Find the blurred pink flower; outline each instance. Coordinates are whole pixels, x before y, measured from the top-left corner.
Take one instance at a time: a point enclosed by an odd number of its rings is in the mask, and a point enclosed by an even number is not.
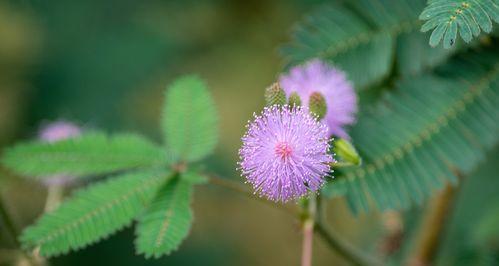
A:
[[[82,133],[79,127],[72,123],[64,121],[58,121],[48,124],[41,129],[39,133],[39,139],[50,143],[62,140],[79,136]],[[48,186],[57,185],[61,186],[70,184],[74,178],[71,176],[61,174],[43,178],[43,182]]]
[[[80,128],[74,124],[69,122],[63,121],[58,121],[49,124],[45,126],[40,130],[39,137],[40,139],[48,142],[52,142],[78,136],[81,132]]]
[[[350,138],[344,126],[353,124],[356,120],[355,115],[357,111],[357,97],[352,85],[346,78],[345,73],[338,69],[333,67],[318,59],[314,59],[303,65],[293,67],[288,74],[281,75],[279,81],[288,98],[294,91],[300,96],[303,106],[308,106],[310,96],[315,92],[319,92],[325,98],[327,106],[327,111],[324,120],[328,127],[329,134],[348,139]]]

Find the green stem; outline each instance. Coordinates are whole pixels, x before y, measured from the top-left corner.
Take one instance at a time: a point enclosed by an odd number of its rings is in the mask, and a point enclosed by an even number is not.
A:
[[[20,245],[20,244],[17,238],[17,231],[12,220],[9,215],[4,203],[1,197],[0,198],[0,215],[6,229],[11,236],[15,244],[19,249]]]
[[[0,196],[0,214],[2,221],[5,226],[6,230],[8,231],[12,238],[18,251],[19,251],[18,255],[23,258],[28,265],[44,265],[40,263],[36,263],[30,255],[25,253],[26,252],[22,251],[21,245],[17,238],[18,234],[18,232],[5,206],[4,202]]]
[[[318,194],[317,197],[316,202],[317,200],[317,208],[316,219],[319,221],[326,221],[326,203],[322,196],[322,195]]]
[[[44,210],[45,213],[50,212],[56,209],[57,207],[61,202],[63,198],[64,191],[64,187],[63,186],[58,184],[56,184],[48,186],[47,191],[47,197],[45,205]]]
[[[438,250],[442,237],[445,232],[445,228],[449,223],[450,216],[456,195],[456,188],[455,188],[448,184],[445,189],[435,196],[431,201],[422,219],[419,230],[418,237],[415,242],[413,250],[407,264],[410,265],[431,265]]]
[[[330,247],[338,252],[341,256],[349,261],[354,265],[381,265],[381,263],[365,254],[349,243],[343,240],[333,232],[328,229],[325,224],[325,220],[326,212],[325,203],[321,195],[317,195],[317,210],[315,226],[317,234],[321,236]]]
[[[325,242],[333,249],[337,251],[341,256],[350,262],[354,265],[360,265],[358,266],[367,265],[382,265],[380,262],[364,254],[349,243],[348,243],[341,239],[333,232],[328,229],[320,220],[315,223],[315,231],[318,235],[322,237]]]
[[[289,206],[290,205],[285,205],[279,206],[263,198],[257,196],[245,186],[237,182],[232,181],[228,178],[224,178],[214,175],[206,175],[206,176],[211,184],[226,188],[233,191],[241,194],[252,199],[255,199],[260,202],[272,207],[277,208],[286,212],[293,215],[296,213],[296,209]]]

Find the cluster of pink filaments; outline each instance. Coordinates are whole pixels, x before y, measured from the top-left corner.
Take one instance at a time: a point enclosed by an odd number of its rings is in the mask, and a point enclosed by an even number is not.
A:
[[[261,115],[255,115],[254,121],[249,124],[247,134],[242,138],[244,146],[238,151],[241,158],[240,165],[243,174],[253,186],[256,192],[272,200],[285,202],[305,195],[310,191],[317,191],[324,182],[324,178],[330,170],[330,164],[333,160],[332,155],[328,154],[328,129],[326,125],[320,122],[310,114],[307,108],[282,106],[274,106],[265,108]]]

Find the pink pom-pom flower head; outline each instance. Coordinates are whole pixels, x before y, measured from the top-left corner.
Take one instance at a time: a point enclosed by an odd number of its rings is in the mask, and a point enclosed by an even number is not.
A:
[[[78,137],[82,133],[79,127],[72,123],[64,121],[58,121],[46,125],[40,130],[39,135],[39,139],[47,142],[51,143],[66,139]],[[56,175],[44,178],[44,182],[46,186],[59,185],[61,186],[70,184],[74,179],[72,176],[64,175]]]
[[[311,95],[317,92],[323,96],[326,102],[327,108],[324,120],[328,127],[328,134],[344,138],[349,139],[345,126],[355,123],[355,115],[357,111],[357,97],[352,85],[346,78],[345,73],[337,69],[318,59],[314,59],[302,65],[294,67],[290,70],[289,74],[281,75],[279,79],[280,84],[289,99],[291,93],[297,93],[301,100],[303,106],[308,106]]]
[[[256,192],[271,200],[284,202],[301,197],[311,191],[317,191],[324,182],[324,178],[330,170],[329,166],[333,159],[332,155],[328,154],[329,144],[327,125],[320,122],[309,113],[308,108],[282,106],[275,105],[265,108],[261,115],[255,115],[254,121],[249,124],[247,132],[242,139],[243,145],[238,152],[241,159],[239,163],[242,173],[253,186]]]
[[[53,142],[70,138],[78,136],[81,132],[79,127],[69,122],[63,121],[58,121],[49,124],[45,126],[40,130],[39,135],[39,139],[49,142]]]

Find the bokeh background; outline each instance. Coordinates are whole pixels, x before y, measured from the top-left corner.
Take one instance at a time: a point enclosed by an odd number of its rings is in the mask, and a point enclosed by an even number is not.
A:
[[[160,141],[159,117],[165,86],[181,74],[195,73],[206,80],[214,96],[221,118],[221,135],[216,154],[206,161],[207,168],[224,176],[243,182],[236,170],[237,152],[246,121],[263,106],[263,89],[274,81],[283,67],[277,48],[288,39],[289,28],[307,12],[318,7],[325,1],[287,0],[266,1],[192,0],[176,1],[88,0],[84,1],[0,0],[0,149],[17,141],[33,138],[44,124],[61,119],[73,121],[87,129],[98,128],[109,132],[132,131]],[[146,260],[134,254],[133,229],[129,228],[87,249],[49,260],[52,265],[299,265],[301,238],[297,220],[280,210],[217,187],[198,187],[194,203],[195,222],[191,234],[176,253],[158,260]],[[439,264],[446,266],[475,255],[477,247],[469,245],[472,229],[478,219],[499,209],[491,210],[499,197],[495,191],[499,184],[499,149],[459,188],[451,223],[446,229],[444,241],[439,251]],[[379,254],[387,251],[393,245],[399,255],[410,249],[399,242],[412,237],[410,229],[417,226],[422,207],[414,208],[406,213],[371,213],[353,217],[341,199],[332,201],[328,208],[329,225],[344,237],[365,250]],[[5,176],[0,179],[0,193],[19,230],[32,223],[42,211],[47,191],[42,185],[12,176]],[[314,243],[314,265],[347,265],[344,261],[317,238]],[[0,265],[11,265],[15,259],[14,242],[0,225]],[[385,236],[403,231],[389,240]]]

